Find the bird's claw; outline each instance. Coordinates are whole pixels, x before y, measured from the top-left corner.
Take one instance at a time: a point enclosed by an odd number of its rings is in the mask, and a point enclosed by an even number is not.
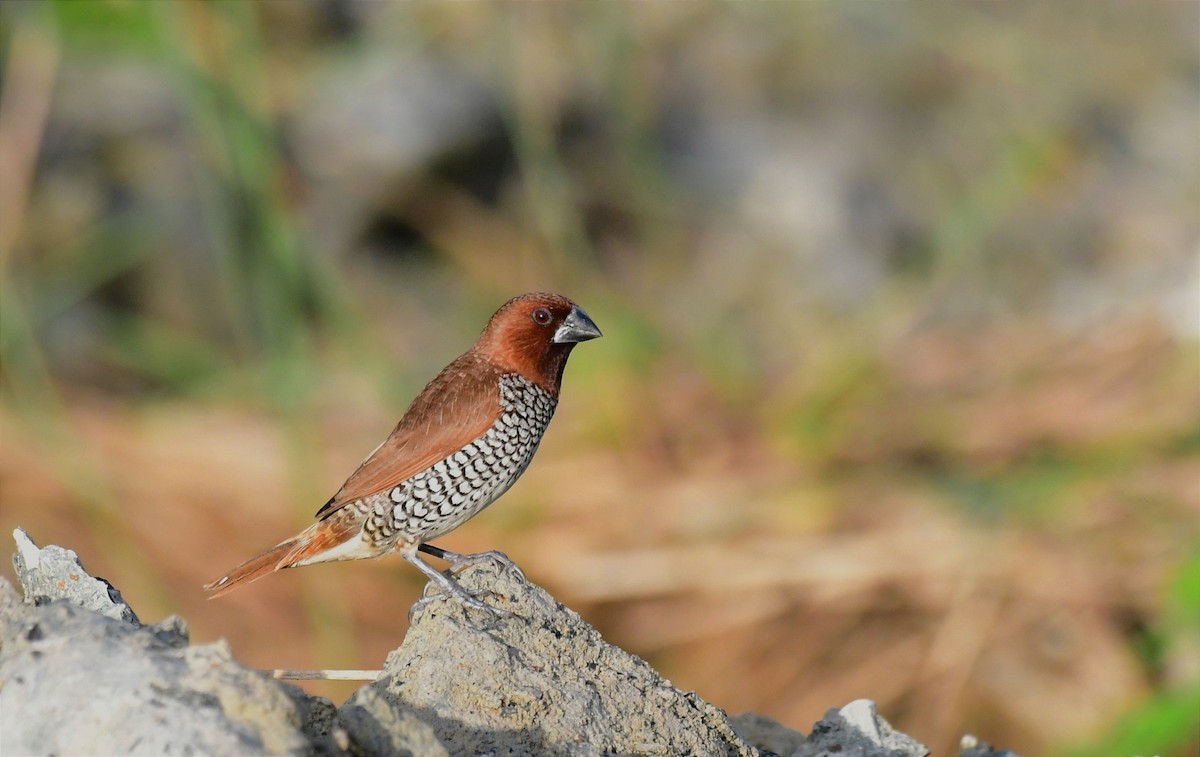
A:
[[[523,584],[528,582],[522,570],[504,553],[498,550],[490,550],[484,552],[468,554],[462,554],[446,552],[443,558],[451,564],[451,571],[458,573],[462,568],[485,562],[491,562],[506,570],[511,571]]]
[[[421,544],[415,550],[401,552],[402,556],[421,570],[431,580],[425,586],[420,599],[414,604],[409,613],[410,622],[417,613],[433,601],[445,597],[452,597],[465,607],[485,612],[491,616],[512,616],[510,611],[489,605],[474,596],[450,576],[464,567],[481,562],[492,562],[504,569],[510,570],[524,583],[525,577],[518,567],[503,553],[495,550],[472,554],[461,554],[448,551],[432,545]],[[438,571],[415,555],[418,550],[431,554],[451,564],[447,571]],[[440,590],[440,596],[430,593],[434,587]]]

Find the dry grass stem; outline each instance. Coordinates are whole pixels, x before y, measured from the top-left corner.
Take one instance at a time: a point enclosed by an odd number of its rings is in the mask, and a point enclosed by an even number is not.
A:
[[[316,680],[339,681],[375,681],[383,670],[329,669],[325,670],[319,669],[315,670],[307,669],[274,669],[270,671],[271,677],[278,680],[301,680],[312,681]]]

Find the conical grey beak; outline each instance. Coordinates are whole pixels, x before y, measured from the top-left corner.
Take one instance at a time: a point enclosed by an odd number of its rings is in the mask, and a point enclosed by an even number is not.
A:
[[[602,336],[601,331],[586,313],[579,306],[574,306],[570,312],[556,331],[553,337],[553,343],[576,343],[596,338]]]

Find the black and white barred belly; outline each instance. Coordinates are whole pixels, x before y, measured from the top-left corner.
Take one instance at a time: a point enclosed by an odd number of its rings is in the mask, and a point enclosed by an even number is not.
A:
[[[541,388],[517,374],[506,374],[500,378],[500,416],[480,438],[393,488],[361,500],[356,507],[367,516],[362,530],[364,541],[383,547],[399,541],[427,541],[450,531],[481,511],[511,487],[529,465],[555,409],[556,400]]]

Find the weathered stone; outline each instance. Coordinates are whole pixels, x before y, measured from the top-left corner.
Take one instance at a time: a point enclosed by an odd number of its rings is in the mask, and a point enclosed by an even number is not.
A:
[[[731,725],[742,738],[755,747],[767,753],[789,757],[797,752],[807,739],[804,734],[789,728],[768,717],[751,712],[730,716]]]
[[[83,567],[75,551],[54,545],[39,549],[23,529],[18,528],[12,533],[17,546],[13,559],[14,568],[27,597],[40,604],[53,599],[62,599],[111,618],[141,625],[139,620],[131,607],[126,603],[117,589],[103,579],[92,577]]]
[[[874,702],[860,698],[840,709],[831,709],[822,720],[816,723],[805,744],[795,753],[795,757],[926,757],[929,753],[928,748],[910,737],[893,729],[889,723],[878,714]]]
[[[644,661],[605,642],[596,630],[544,591],[496,565],[484,564],[465,569],[457,578],[464,587],[512,614],[494,617],[464,608],[457,600],[436,599],[420,607],[403,645],[388,657],[383,676],[354,695],[342,710],[355,716],[342,721],[354,743],[378,750],[381,735],[392,731],[391,723],[406,713],[416,714],[450,755],[498,754],[626,754],[753,755],[758,751],[737,735],[723,712],[691,693],[677,690]]]
[[[281,685],[234,661],[224,643],[190,647],[182,619],[172,617],[157,626],[142,626],[119,594],[87,574],[73,552],[56,547],[38,548],[19,530],[17,567],[27,595],[24,601],[9,583],[0,578],[0,754],[295,754],[328,752],[325,741],[302,732],[306,721],[316,724],[322,703],[297,690],[290,695]]]
[[[925,757],[924,746],[891,728],[866,699],[829,712],[808,737],[752,712],[728,719],[723,711],[673,686],[640,659],[609,644],[578,615],[499,564],[477,564],[458,575],[462,586],[508,612],[494,617],[438,596],[419,605],[404,643],[390,655],[380,679],[359,689],[342,708],[236,663],[224,643],[190,646],[184,619],[174,616],[154,626],[143,626],[117,591],[88,575],[73,552],[56,547],[39,548],[19,529],[17,567],[27,597],[0,578],[0,754],[300,754],[329,757],[500,755],[781,755],[788,757]]]

